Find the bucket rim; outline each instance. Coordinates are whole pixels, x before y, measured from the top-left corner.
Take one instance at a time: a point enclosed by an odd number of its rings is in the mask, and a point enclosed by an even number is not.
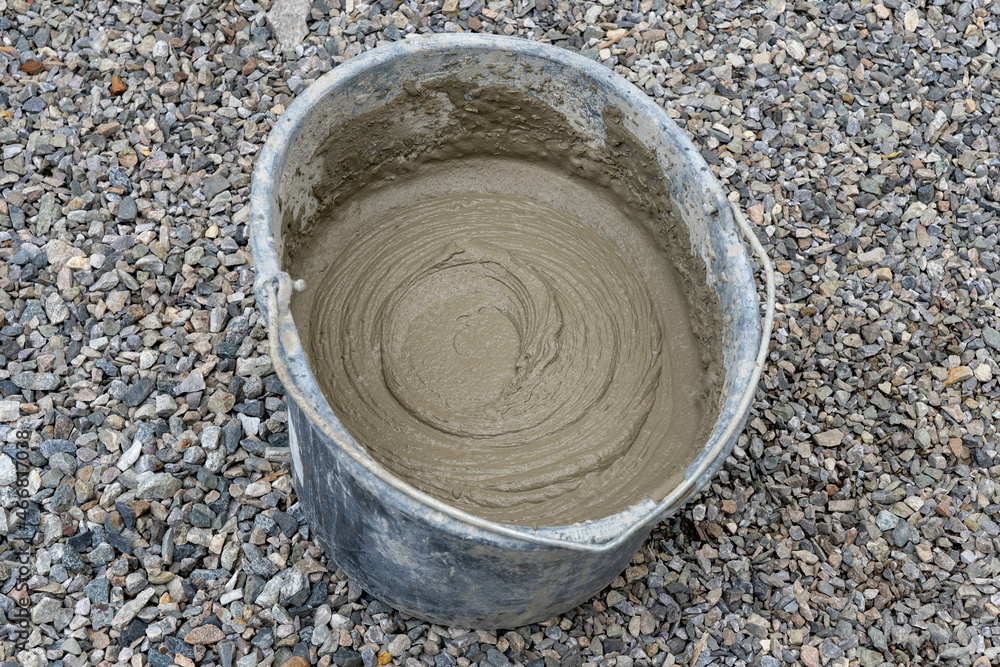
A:
[[[774,290],[772,264],[737,206],[726,206],[721,183],[709,172],[706,196],[724,204],[715,208],[723,223],[735,223],[757,253],[767,277],[766,312],[762,340],[752,372],[746,377],[739,409],[709,452],[710,438],[681,480],[661,502],[647,499],[607,517],[570,525],[533,528],[488,520],[432,497],[400,478],[376,461],[343,427],[335,429],[329,418],[341,425],[312,374],[288,306],[295,283],[280,267],[271,221],[277,220],[278,183],[289,151],[311,111],[332,89],[368,70],[404,55],[474,49],[514,52],[556,62],[606,86],[656,120],[668,139],[675,143],[698,168],[709,169],[701,154],[660,106],[619,74],[576,52],[551,45],[508,36],[473,34],[434,34],[413,37],[366,51],[325,73],[292,101],[270,131],[253,170],[248,227],[254,261],[256,295],[267,324],[272,364],[286,390],[286,400],[294,400],[309,422],[366,472],[415,502],[439,514],[423,517],[438,524],[457,520],[467,529],[477,529],[499,537],[551,547],[588,551],[612,551],[675,509],[708,483],[716,471],[712,468],[731,450],[756,390],[770,338],[773,316]],[[318,400],[310,400],[305,394],[315,395]]]

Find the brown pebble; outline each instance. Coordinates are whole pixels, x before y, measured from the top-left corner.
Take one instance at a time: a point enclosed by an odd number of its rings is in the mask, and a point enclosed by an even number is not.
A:
[[[111,83],[111,96],[120,96],[128,90],[128,87],[118,75],[113,75]]]
[[[820,658],[818,649],[816,647],[809,645],[804,645],[801,647],[800,656],[803,663],[808,667],[819,667],[820,663]]]
[[[25,73],[31,76],[38,74],[43,68],[43,66],[41,62],[34,60],[29,60],[21,65],[20,70]]]
[[[132,500],[128,502],[128,505],[132,510],[137,517],[142,516],[150,507],[149,501],[143,500]]]
[[[941,501],[934,509],[935,513],[942,517],[950,517],[951,513],[950,509],[945,501]]]
[[[721,508],[724,513],[729,514],[736,512],[737,508],[736,501],[729,499],[724,499],[721,504]]]
[[[953,454],[957,457],[962,457],[963,453],[963,447],[961,439],[957,438],[949,438],[949,447]]]
[[[242,76],[249,76],[256,69],[258,62],[252,58],[247,60],[242,69]]]
[[[282,664],[282,667],[310,667],[308,662],[303,658],[299,656],[293,656]]]
[[[944,382],[944,387],[947,388],[964,381],[973,377],[973,373],[970,367],[966,366],[959,366],[948,370],[947,377]]]
[[[482,22],[479,18],[474,16],[470,16],[468,20],[468,26],[470,30],[477,31],[482,28]]]
[[[132,321],[140,320],[151,312],[151,309],[145,304],[134,304],[126,310],[126,314],[132,318]]]
[[[189,632],[184,638],[184,641],[190,644],[201,645],[213,644],[225,638],[225,634],[218,626],[207,624],[198,627]]]

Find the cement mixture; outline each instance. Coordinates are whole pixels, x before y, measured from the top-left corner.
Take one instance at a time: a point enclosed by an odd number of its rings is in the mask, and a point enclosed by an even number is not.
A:
[[[683,240],[683,225],[650,218],[671,213],[652,210],[614,186],[621,167],[609,154],[570,169],[595,149],[582,149],[562,123],[562,140],[545,160],[536,158],[545,137],[521,137],[536,155],[508,148],[517,141],[518,123],[508,124],[505,141],[454,149],[464,136],[457,130],[426,158],[376,163],[364,179],[345,172],[343,160],[331,172],[327,204],[310,224],[306,242],[297,244],[289,263],[293,277],[305,279],[307,289],[292,300],[292,312],[316,377],[332,408],[351,434],[386,468],[425,492],[484,518],[519,525],[562,525],[609,516],[647,498],[662,499],[682,478],[715,423],[718,392],[718,340],[700,334],[711,298]],[[476,117],[555,113],[501,93],[475,107]],[[411,92],[403,103],[442,104],[441,94]],[[625,141],[613,114],[608,117],[608,140]],[[564,161],[570,145],[576,159]]]

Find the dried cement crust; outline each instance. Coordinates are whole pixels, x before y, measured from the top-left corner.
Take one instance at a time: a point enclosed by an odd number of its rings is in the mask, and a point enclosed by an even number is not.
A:
[[[319,385],[346,429],[386,468],[425,492],[484,518],[517,525],[561,525],[609,516],[647,498],[665,498],[703,446],[715,422],[722,374],[717,298],[705,285],[703,261],[692,256],[686,232],[662,191],[657,161],[623,128],[615,109],[605,109],[605,140],[601,145],[571,129],[563,116],[527,94],[501,86],[475,88],[452,79],[419,88],[408,83],[403,94],[379,111],[357,117],[296,168],[324,170],[314,193],[321,202],[319,213],[304,224],[287,215],[284,267],[308,287],[292,299],[292,313]]]

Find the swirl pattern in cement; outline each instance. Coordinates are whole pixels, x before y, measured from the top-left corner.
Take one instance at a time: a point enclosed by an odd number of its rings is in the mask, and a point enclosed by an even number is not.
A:
[[[696,438],[701,427],[699,395],[683,377],[698,372],[698,354],[682,315],[683,295],[651,293],[649,280],[604,233],[551,206],[518,196],[468,195],[431,196],[359,227],[333,252],[315,255],[299,319],[308,318],[307,350],[323,391],[348,431],[383,465],[425,492],[486,518],[522,525],[559,525],[606,516],[656,493],[654,489],[681,471],[664,455]]]

